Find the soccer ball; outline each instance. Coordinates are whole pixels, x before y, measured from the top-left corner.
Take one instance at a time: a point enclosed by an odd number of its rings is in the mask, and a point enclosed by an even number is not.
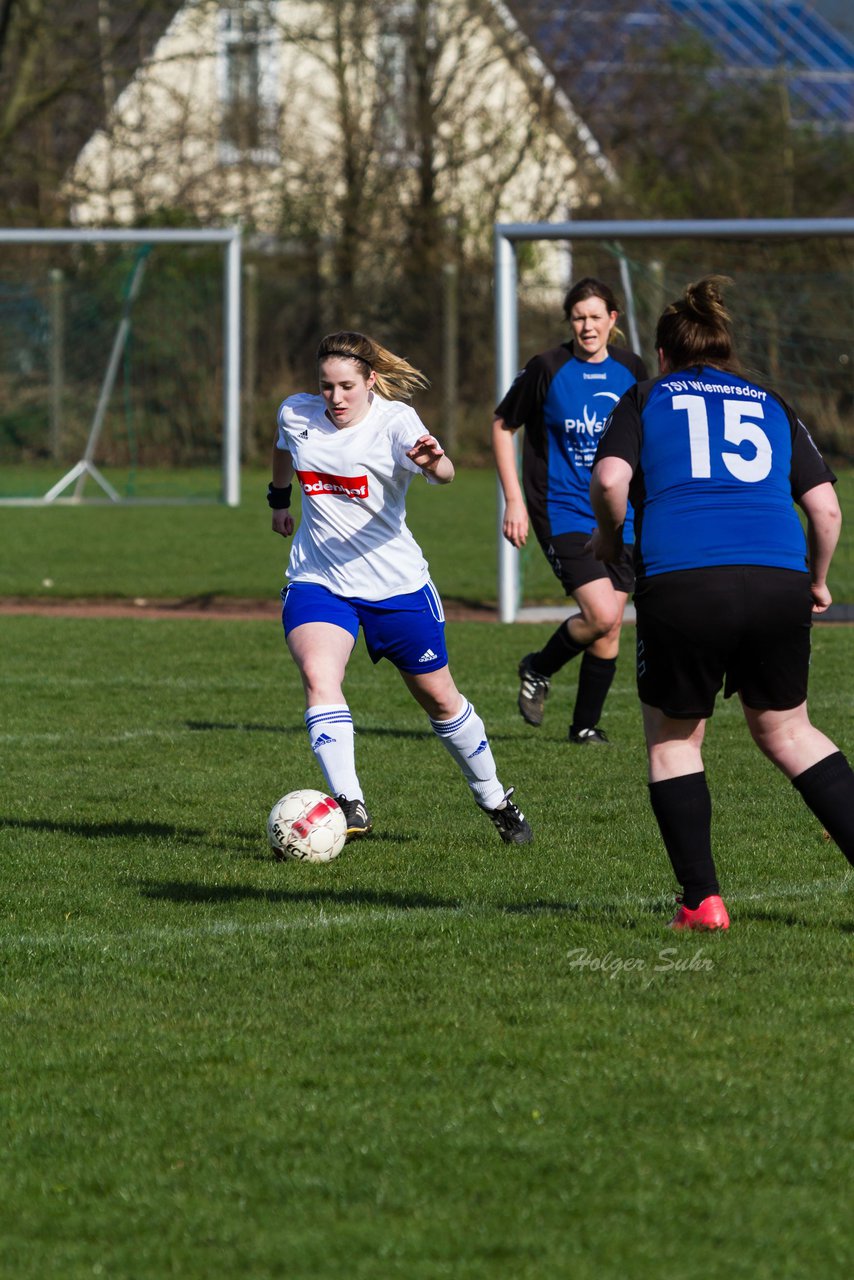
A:
[[[304,789],[291,792],[282,797],[274,804],[267,821],[267,833],[270,846],[277,860],[298,860],[317,863],[328,863],[339,855],[346,841],[347,825],[344,813],[334,799],[317,790]]]

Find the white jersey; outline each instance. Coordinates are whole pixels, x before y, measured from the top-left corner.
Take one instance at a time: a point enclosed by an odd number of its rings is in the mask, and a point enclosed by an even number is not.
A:
[[[289,397],[279,406],[277,447],[291,453],[302,496],[302,517],[294,538],[287,573],[290,582],[317,582],[339,596],[376,600],[421,589],[429,581],[429,567],[405,520],[405,497],[412,476],[422,472],[405,454],[427,430],[412,407],[400,402],[388,401],[374,392],[367,415],[354,426],[339,428],[326,416],[323,396],[303,393]]]

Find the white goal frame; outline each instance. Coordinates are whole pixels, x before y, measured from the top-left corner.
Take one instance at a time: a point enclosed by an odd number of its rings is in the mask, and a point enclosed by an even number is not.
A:
[[[496,404],[500,403],[519,370],[517,270],[516,245],[521,242],[542,240],[571,242],[577,239],[613,241],[632,239],[689,239],[839,237],[854,237],[854,218],[829,218],[825,219],[752,219],[629,221],[613,220],[546,223],[501,223],[494,226],[494,285],[496,348]],[[498,483],[498,600],[500,622],[515,622],[520,606],[520,554],[502,535],[504,507],[503,491]]]
[[[52,230],[18,229],[0,229],[0,244],[37,244],[104,243],[152,246],[159,244],[220,244],[224,246],[224,351],[222,465],[222,499],[229,507],[238,507],[240,500],[240,386],[242,233],[239,227],[214,229],[150,230],[103,228]],[[122,498],[100,473],[93,462],[105,410],[128,331],[129,321],[126,307],[117,329],[98,404],[83,456],[44,496],[31,498],[0,498],[0,505],[35,505],[82,502],[82,486],[87,473],[98,483],[110,503],[148,505],[183,504],[190,499]],[[60,495],[74,482],[74,496],[64,498]],[[133,281],[138,286],[142,272]]]

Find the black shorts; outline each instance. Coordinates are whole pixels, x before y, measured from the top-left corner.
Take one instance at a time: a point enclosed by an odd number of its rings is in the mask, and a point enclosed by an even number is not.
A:
[[[540,543],[556,577],[561,581],[567,596],[573,596],[576,588],[596,580],[609,578],[616,591],[630,594],[635,586],[632,547],[626,546],[620,559],[612,564],[600,561],[589,551],[584,550],[592,535],[585,533],[567,533],[553,536],[546,542]]]
[[[722,685],[727,698],[737,691],[749,708],[783,710],[799,706],[807,697],[812,609],[809,574],[803,572],[758,566],[729,566],[673,572],[639,580],[634,597],[637,622],[637,684],[640,700],[674,718],[709,718]]]

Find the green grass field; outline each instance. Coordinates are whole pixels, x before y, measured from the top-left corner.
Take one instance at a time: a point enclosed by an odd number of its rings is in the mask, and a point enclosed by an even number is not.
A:
[[[348,684],[362,777],[377,829],[326,868],[272,862],[264,842],[265,813],[284,790],[320,783],[303,729],[301,690],[275,622],[23,617],[0,617],[0,735],[3,751],[0,1057],[5,1139],[0,1178],[0,1274],[18,1280],[273,1278],[513,1280],[848,1276],[852,1253],[851,977],[854,875],[788,785],[752,747],[735,706],[720,703],[706,739],[719,867],[734,926],[726,936],[672,936],[666,929],[674,889],[647,802],[643,745],[632,677],[631,628],[604,720],[615,744],[606,750],[571,748],[564,740],[574,672],[558,678],[542,730],[528,728],[515,711],[517,659],[548,635],[548,625],[449,624],[452,669],[488,725],[502,780],[513,786],[537,833],[533,847],[502,847],[394,671],[355,651]],[[55,577],[65,595],[276,594],[283,550],[268,532],[265,510],[1,510],[3,592],[25,594],[25,574]],[[417,497],[413,518],[441,588],[457,598],[491,596],[493,517],[469,489],[470,524],[488,531],[474,552],[454,550],[449,503],[437,517]],[[825,625],[814,631],[813,719],[851,755],[854,631]],[[456,489],[426,492],[441,505]]]
[[[268,473],[250,470],[242,476],[242,505],[232,510],[221,506],[104,506],[0,507],[0,544],[9,552],[0,559],[0,596],[88,596],[199,597],[216,593],[228,596],[275,597],[283,580],[287,556],[287,544],[272,534],[265,498]],[[492,470],[462,470],[453,484],[442,488],[415,481],[409,490],[409,524],[428,556],[435,581],[446,599],[495,603],[497,596],[497,486]],[[840,471],[838,490],[845,518],[831,583],[836,601],[854,604],[854,470]],[[565,597],[532,535],[521,557],[524,602],[529,604],[561,603]],[[199,488],[215,494],[217,477],[174,472],[136,478],[139,492],[171,490],[172,495]],[[28,487],[43,493],[55,477],[52,471]],[[110,473],[110,480],[121,489],[120,475]],[[89,480],[86,494],[98,492]]]

